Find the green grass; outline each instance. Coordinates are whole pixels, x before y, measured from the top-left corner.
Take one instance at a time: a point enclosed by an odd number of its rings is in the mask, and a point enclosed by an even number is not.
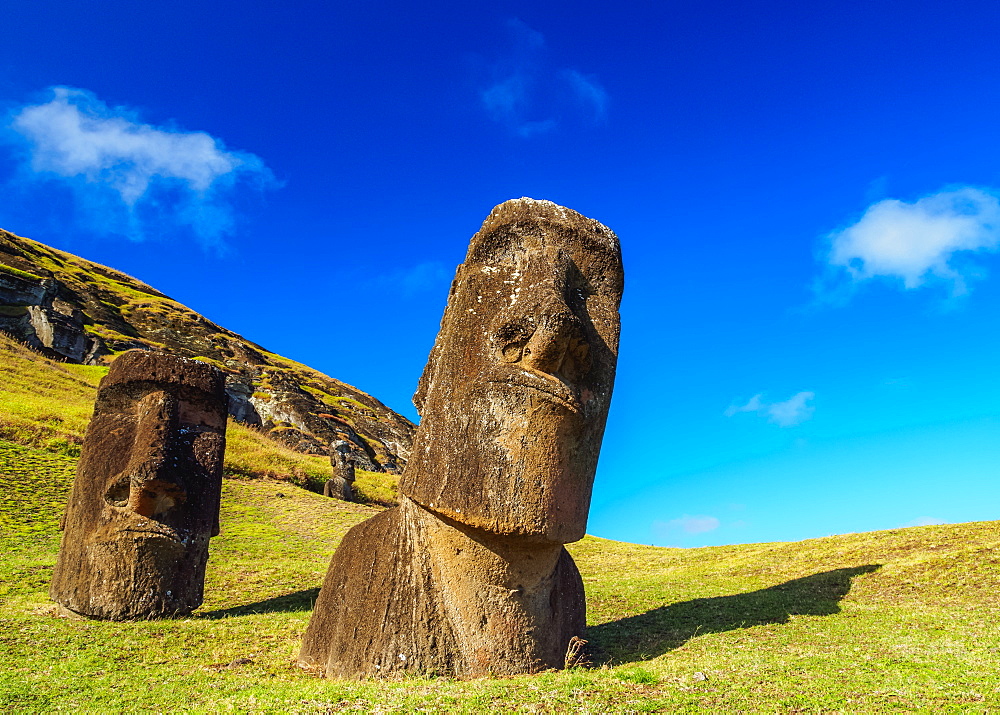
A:
[[[309,455],[294,451],[256,430],[230,419],[227,430],[225,473],[229,477],[287,479],[302,486],[321,484],[331,477],[332,471],[328,458]]]
[[[109,369],[103,366],[90,366],[56,362],[34,352],[0,331],[0,439],[70,457],[78,456],[92,411],[98,383]],[[227,431],[225,476],[245,479],[264,478],[285,480],[319,492],[332,473],[329,459],[296,452],[263,433],[230,419]],[[398,477],[391,474],[360,472],[356,489],[359,500],[374,504],[395,503]]]
[[[0,230],[0,270],[18,276],[40,279],[23,268],[59,279],[76,297],[74,305],[83,312],[86,332],[100,337],[111,354],[101,359],[107,361],[121,351],[141,344],[153,349],[167,350],[212,364],[228,372],[247,370],[244,358],[252,364],[262,359],[270,372],[281,372],[287,384],[309,384],[308,393],[318,400],[309,408],[314,412],[336,412],[372,445],[384,461],[386,446],[374,435],[383,433],[378,423],[390,423],[393,430],[406,432],[410,426],[405,420],[366,394],[302,364],[273,353],[225,329],[136,279],[121,272]],[[72,444],[76,428],[33,424],[29,416],[36,407],[30,399],[17,399],[23,415],[5,414],[0,396],[0,437],[72,453],[78,449],[79,443]],[[0,306],[0,313],[15,317],[24,313],[23,306]],[[391,490],[391,478],[378,487],[380,492]],[[74,399],[73,409],[86,405],[86,400]],[[0,343],[0,364],[7,349]],[[0,373],[0,391],[4,390],[4,375]],[[58,440],[69,440],[69,447]],[[321,439],[331,438],[327,432]]]
[[[0,493],[4,496],[0,510],[0,535],[20,534],[25,535],[50,534],[56,530],[62,510],[67,500],[68,488],[72,481],[77,460],[68,457],[32,449],[6,441],[0,441]]]
[[[107,371],[106,367],[76,365],[52,361],[36,353],[0,332],[0,438],[38,447],[69,456],[78,456],[83,436],[92,411],[97,384]]]
[[[0,525],[0,708],[28,712],[187,711],[316,712],[362,711],[549,712],[988,712],[1000,709],[1000,522],[922,527],[794,542],[691,549],[666,549],[588,538],[570,547],[584,577],[588,595],[591,668],[498,680],[406,679],[385,683],[317,680],[292,663],[328,560],[345,530],[378,510],[328,499],[281,481],[225,480],[221,536],[213,539],[204,606],[189,618],[137,623],[109,623],[58,618],[45,593],[58,546],[57,520],[72,474],[73,459],[10,443],[0,445],[0,489],[4,495]]]
[[[40,281],[41,277],[31,273],[0,263],[0,271],[21,278],[36,281]]]

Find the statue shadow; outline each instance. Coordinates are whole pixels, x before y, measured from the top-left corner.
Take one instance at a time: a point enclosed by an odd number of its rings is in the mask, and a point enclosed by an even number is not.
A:
[[[787,623],[792,615],[831,615],[840,612],[839,602],[849,593],[853,577],[879,570],[881,563],[845,568],[818,573],[752,592],[673,603],[636,615],[588,628],[589,656],[594,665],[633,662],[653,658],[679,647],[697,635],[716,633],[767,624]]]
[[[211,619],[217,619],[255,614],[310,611],[312,610],[320,589],[316,588],[306,589],[245,605],[193,614],[198,618]]]

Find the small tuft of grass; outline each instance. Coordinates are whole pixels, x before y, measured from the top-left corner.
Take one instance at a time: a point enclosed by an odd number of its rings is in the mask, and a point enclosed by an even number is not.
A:
[[[392,506],[399,503],[399,476],[385,473],[371,472],[365,470],[355,469],[355,476],[354,489],[357,500],[362,503],[384,506]]]
[[[6,273],[14,276],[20,278],[35,281],[39,281],[43,279],[39,276],[2,263],[0,263],[0,272]]]
[[[328,458],[308,455],[292,450],[262,432],[230,419],[227,428],[225,474],[230,477],[249,478],[266,478],[287,480],[304,487],[320,485],[333,475]]]

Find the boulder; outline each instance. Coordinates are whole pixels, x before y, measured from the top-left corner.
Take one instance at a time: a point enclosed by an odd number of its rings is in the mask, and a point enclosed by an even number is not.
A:
[[[72,302],[65,299],[63,286],[56,280],[11,273],[11,268],[0,265],[0,329],[11,334],[33,348],[50,357],[75,362],[95,361],[108,352],[100,338],[86,332],[84,314]]]

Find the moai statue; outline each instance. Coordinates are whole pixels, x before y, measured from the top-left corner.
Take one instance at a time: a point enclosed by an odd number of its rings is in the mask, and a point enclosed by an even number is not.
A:
[[[583,538],[616,366],[623,276],[618,238],[604,225],[550,202],[519,198],[497,206],[472,240],[464,263],[457,270],[439,333],[414,399],[422,418],[401,483],[402,504],[350,529],[332,559],[300,652],[300,661],[333,677],[390,676],[401,672],[469,677],[518,674],[563,667],[570,640],[584,634],[585,604],[582,580],[564,544]]]
[[[162,617],[189,613],[201,604],[209,538],[219,533],[219,515],[227,410],[224,374],[208,364],[168,354],[134,350],[117,357],[99,387],[93,417],[88,427],[63,523],[64,533],[49,592],[52,599],[71,611],[90,617],[119,620]]]
[[[338,441],[331,446],[330,453],[330,459],[333,472],[332,478],[324,484],[324,496],[350,501],[354,500],[353,484],[355,480],[355,466],[349,455],[350,449],[344,441]]]

